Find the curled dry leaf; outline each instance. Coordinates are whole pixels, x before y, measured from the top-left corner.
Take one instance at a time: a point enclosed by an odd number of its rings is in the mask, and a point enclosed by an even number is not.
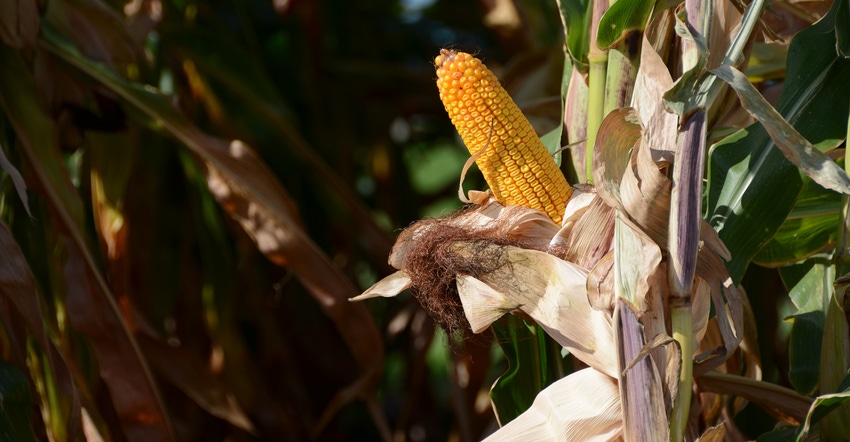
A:
[[[850,194],[850,180],[843,168],[826,155],[818,150],[784,119],[780,113],[768,103],[749,81],[744,74],[733,67],[727,66],[721,66],[711,72],[728,83],[735,90],[744,106],[764,127],[777,147],[781,150],[787,159],[813,180],[825,188],[845,194]]]
[[[641,123],[645,129],[644,136],[652,150],[652,157],[655,161],[672,163],[672,157],[676,149],[678,115],[666,111],[663,101],[663,94],[672,88],[673,80],[664,62],[649,41],[649,37],[645,34],[642,40],[640,67],[636,78],[632,101],[632,105],[639,116]]]

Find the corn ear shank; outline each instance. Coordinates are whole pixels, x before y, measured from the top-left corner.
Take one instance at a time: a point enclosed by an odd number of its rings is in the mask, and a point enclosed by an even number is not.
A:
[[[475,154],[486,148],[476,161],[496,200],[503,204],[523,206],[539,210],[545,213],[556,223],[560,224],[566,204],[572,194],[572,190],[558,167],[530,124],[490,70],[478,59],[469,54],[452,50],[443,49],[435,59],[438,86],[440,97],[454,125],[471,154]]]

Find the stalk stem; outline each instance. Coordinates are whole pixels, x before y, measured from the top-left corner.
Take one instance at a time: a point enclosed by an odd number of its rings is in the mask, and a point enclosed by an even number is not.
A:
[[[670,436],[672,441],[683,441],[687,427],[692,393],[693,363],[692,363],[694,350],[693,343],[694,339],[691,309],[690,304],[672,307],[671,320],[673,332],[673,338],[680,344],[682,362],[677,396],[674,405],[670,423]]]
[[[595,143],[599,128],[604,118],[604,102],[607,73],[607,64],[608,56],[607,51],[597,49],[591,49],[588,56],[589,66],[589,73],[588,116],[586,151],[585,157],[586,177],[588,184],[593,184],[593,155]]]
[[[593,152],[599,128],[605,116],[604,111],[605,90],[606,88],[608,55],[607,51],[599,47],[597,41],[599,23],[604,13],[609,7],[609,0],[593,0],[591,13],[590,42],[588,55],[589,71],[588,77],[587,134],[585,162],[586,179],[588,184],[593,184]]]

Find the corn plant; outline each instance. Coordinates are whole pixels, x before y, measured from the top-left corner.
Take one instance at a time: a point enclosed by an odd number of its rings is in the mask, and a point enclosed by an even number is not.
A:
[[[510,342],[504,349],[526,373],[540,391],[532,402],[508,390],[521,384],[495,384],[490,394],[501,428],[487,440],[737,440],[740,436],[732,417],[750,400],[775,417],[778,427],[758,440],[847,439],[848,330],[844,306],[844,227],[837,214],[850,190],[839,147],[846,138],[849,93],[839,79],[847,77],[845,2],[837,2],[822,16],[783,38],[764,21],[771,13],[764,3],[687,2],[674,4],[620,0],[616,2],[559,2],[565,28],[564,119],[556,133],[565,132],[577,185],[568,203],[537,202],[546,194],[559,194],[560,179],[523,171],[547,169],[558,160],[523,153],[538,143],[520,135],[525,124],[491,79],[480,76],[481,62],[447,50],[436,58],[440,95],[450,116],[489,184],[489,193],[475,192],[471,208],[450,217],[416,223],[400,234],[389,260],[397,271],[358,297],[393,296],[408,288],[448,329],[464,324],[477,334],[493,328]],[[757,314],[740,282],[752,262],[765,266],[781,266],[780,273],[798,311],[792,315],[790,389],[764,381],[755,323]],[[498,329],[524,327],[521,322],[494,323],[507,313],[529,321],[571,355],[575,370],[543,389],[541,364],[563,365],[563,355],[540,348],[522,360],[516,347],[535,345]],[[781,76],[785,68],[783,92],[774,106],[755,87],[771,74]],[[786,65],[763,70],[755,49],[781,49],[788,40]],[[547,146],[554,155],[562,146],[558,137]]]
[[[4,440],[497,440],[844,440],[850,432],[847,284],[848,181],[843,157],[850,111],[848,3],[829,2],[461,1],[406,2],[7,0],[0,5],[0,437]],[[433,324],[441,325],[452,344],[444,349]]]

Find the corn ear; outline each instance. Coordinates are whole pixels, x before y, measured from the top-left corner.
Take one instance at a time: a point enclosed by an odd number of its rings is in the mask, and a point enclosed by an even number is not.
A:
[[[442,49],[440,55],[435,58],[438,79],[437,84],[442,102],[457,130],[472,155],[486,148],[476,161],[496,200],[503,204],[522,206],[539,210],[547,214],[555,223],[560,224],[566,204],[572,194],[572,190],[563,175],[527,120],[494,75],[480,60],[469,54],[452,50]]]

